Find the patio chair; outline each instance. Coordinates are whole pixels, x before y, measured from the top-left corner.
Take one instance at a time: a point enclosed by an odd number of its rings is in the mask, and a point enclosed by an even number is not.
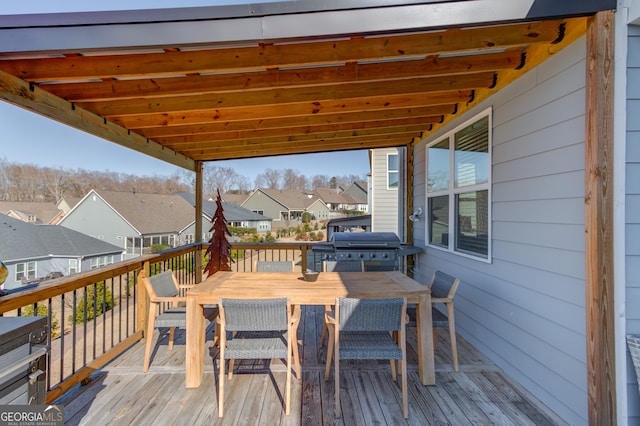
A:
[[[294,266],[294,261],[256,261],[254,265],[254,270],[257,272],[293,272]]]
[[[329,344],[325,374],[325,381],[329,380],[331,357],[333,353],[334,360],[335,402],[336,419],[341,417],[339,363],[341,359],[360,359],[375,360],[386,359],[390,361],[392,378],[396,382],[396,373],[395,360],[399,361],[402,379],[401,387],[402,391],[402,406],[404,419],[408,417],[405,323],[406,319],[406,298],[369,299],[347,298],[337,298],[334,312],[327,313],[326,321],[329,325]],[[396,342],[392,336],[392,332],[398,332],[399,338]]]
[[[229,380],[232,376],[234,359],[286,359],[287,375],[285,405],[285,413],[289,416],[290,410],[291,378],[291,367],[293,351],[293,346],[291,336],[295,336],[295,329],[299,321],[299,308],[294,315],[290,302],[286,298],[270,299],[223,299],[219,300],[221,332],[220,336],[218,409],[220,418],[224,416],[224,397],[225,363],[229,358]],[[233,338],[227,339],[227,333],[233,334]]]
[[[169,335],[168,350],[172,350],[174,341],[175,327],[186,328],[186,308],[183,306],[186,301],[186,297],[180,297],[179,292],[180,288],[191,288],[191,285],[178,285],[177,281],[171,270],[167,270],[159,274],[149,277],[144,270],[141,270],[138,275],[139,282],[144,284],[149,300],[147,329],[145,334],[146,344],[143,372],[146,373],[149,368],[152,346],[154,328],[162,329],[169,328]],[[218,315],[218,308],[213,306],[205,309],[205,315],[208,321],[214,321]],[[171,307],[158,314],[161,303],[168,303],[172,305]],[[158,337],[158,343],[161,338],[161,333]]]
[[[454,371],[459,371],[456,337],[454,311],[454,299],[460,280],[452,276],[440,271],[436,271],[427,286],[431,289],[431,294],[432,306],[442,302],[446,307],[447,311],[446,315],[434,307],[432,307],[432,318],[434,349],[437,348],[437,328],[448,328],[449,330]],[[416,327],[416,308],[414,304],[407,307],[407,313],[409,320],[407,327]]]
[[[364,261],[322,261],[322,272],[364,272]],[[326,333],[328,326],[325,321],[321,336],[321,345],[325,344],[326,337]],[[333,305],[325,305],[325,314],[333,310]]]

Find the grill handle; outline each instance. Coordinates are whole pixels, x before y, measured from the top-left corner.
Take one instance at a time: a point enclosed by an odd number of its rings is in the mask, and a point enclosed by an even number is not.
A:
[[[375,243],[365,243],[349,242],[348,245],[350,247],[362,248],[383,247],[387,247],[390,245],[389,244],[385,242]]]

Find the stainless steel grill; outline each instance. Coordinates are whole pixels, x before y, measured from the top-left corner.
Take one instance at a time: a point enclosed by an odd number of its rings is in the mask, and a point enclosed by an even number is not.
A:
[[[48,328],[46,317],[0,317],[0,405],[41,405],[45,403],[46,385],[46,355],[49,349],[47,345]]]
[[[400,270],[402,257],[422,251],[410,245],[403,245],[395,233],[389,232],[341,232],[333,234],[330,244],[314,247],[314,251],[322,253],[323,260],[348,261],[363,261],[367,270]]]

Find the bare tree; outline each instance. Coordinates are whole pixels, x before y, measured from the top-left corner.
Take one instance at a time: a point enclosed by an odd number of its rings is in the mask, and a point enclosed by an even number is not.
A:
[[[48,192],[48,196],[45,197],[50,200],[52,199],[57,204],[73,187],[73,179],[72,175],[69,171],[58,168],[44,168],[40,170],[41,174],[41,181]]]
[[[305,189],[306,178],[297,170],[292,169],[288,168],[283,171],[282,178],[282,189],[289,190],[301,190]]]
[[[327,175],[316,175],[312,178],[311,185],[312,189],[322,188],[326,188],[330,187],[330,177]]]
[[[278,170],[268,168],[262,173],[258,175],[255,180],[255,187],[257,188],[280,189],[280,182],[282,179],[282,173]]]

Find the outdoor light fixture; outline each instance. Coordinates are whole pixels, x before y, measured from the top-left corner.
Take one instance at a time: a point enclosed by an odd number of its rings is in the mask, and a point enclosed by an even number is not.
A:
[[[409,216],[409,220],[410,220],[413,222],[419,222],[423,212],[422,208],[419,207],[416,211],[414,211],[412,215]]]

